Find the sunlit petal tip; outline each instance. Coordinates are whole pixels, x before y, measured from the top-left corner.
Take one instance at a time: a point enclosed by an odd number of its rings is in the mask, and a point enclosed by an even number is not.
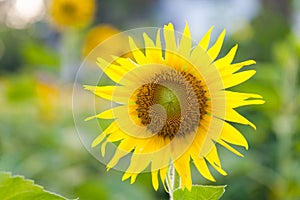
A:
[[[254,60],[248,60],[238,63],[233,64],[236,65],[248,66],[256,64],[256,61]]]
[[[85,118],[84,121],[86,122],[96,118],[96,116],[92,116]]]
[[[213,176],[211,179],[207,179],[212,182],[216,182],[216,180]]]
[[[100,144],[103,139],[104,139],[105,136],[102,136],[102,134],[100,135],[92,142],[91,147],[93,148],[97,146],[99,144]],[[102,137],[103,137],[103,138],[99,138]],[[101,139],[101,141],[99,140]]]
[[[100,143],[96,142],[93,141],[91,145],[92,148],[96,147],[96,146]]]
[[[157,30],[156,39],[156,45],[155,43],[156,47],[157,48],[161,49],[161,29],[159,29]]]
[[[172,22],[169,22],[168,25],[164,25],[164,29],[167,30],[172,30],[173,31],[174,30],[174,26]]]
[[[124,175],[122,177],[122,181],[124,181],[130,178],[131,176],[131,174],[129,173],[124,173]]]
[[[189,37],[191,37],[190,30],[187,20],[186,22],[184,32],[184,36],[191,38]]]
[[[247,125],[249,125],[255,130],[257,130],[256,126],[252,123],[251,122]]]
[[[153,185],[153,189],[156,191],[157,191],[159,187],[157,186],[159,185],[155,186],[157,185]]]
[[[101,147],[101,154],[103,158],[105,155],[106,150],[106,146],[108,142],[107,140],[105,141],[104,141]]]
[[[131,36],[129,36],[129,44],[132,51],[137,50],[138,49],[136,45],[136,44]]]
[[[211,26],[211,27],[205,34],[201,40],[199,44],[202,48],[206,51],[208,47],[209,46],[211,33],[214,27],[215,26]]]
[[[241,157],[244,157],[243,154],[242,154],[227,143],[226,142],[222,140],[218,140],[219,145],[220,144],[227,149],[233,153]]]
[[[137,175],[138,174],[132,174],[131,177],[130,184],[132,184],[136,181]]]
[[[245,150],[248,150],[249,148],[249,146],[247,142],[247,146],[244,146]]]
[[[212,60],[215,60],[219,54],[221,49],[223,45],[224,39],[226,34],[226,30],[225,28],[219,36],[214,45],[209,49],[207,53],[208,53]]]
[[[168,169],[169,168],[165,167],[159,170],[160,176],[161,181],[166,192],[168,193],[168,190],[165,182],[166,174]]]
[[[157,191],[159,187],[158,174],[158,170],[153,171],[151,172],[152,184],[155,191]]]
[[[169,193],[169,192],[166,185],[165,181],[162,181],[165,192]]]
[[[232,49],[234,49],[234,51],[237,51],[239,45],[237,44],[235,44]]]
[[[94,91],[96,90],[96,86],[84,85],[83,86],[83,87],[85,90]]]
[[[147,40],[147,41],[150,40],[153,44],[153,42],[149,36],[145,31],[143,34],[144,41]]]
[[[215,166],[215,168],[221,175],[226,176],[228,175],[226,171],[220,167],[216,168]]]
[[[153,52],[152,52],[155,46],[154,42],[153,41],[149,36],[148,34],[144,32],[143,35],[145,46],[146,50],[145,51],[146,56],[153,57]]]

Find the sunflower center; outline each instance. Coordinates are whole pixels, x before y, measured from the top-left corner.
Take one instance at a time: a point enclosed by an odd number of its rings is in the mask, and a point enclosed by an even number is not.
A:
[[[176,115],[180,114],[180,104],[177,95],[170,89],[164,86],[160,85],[158,85],[154,93],[153,100],[154,98],[154,102],[162,106],[166,112],[167,116],[172,116],[172,115],[176,116]]]
[[[173,71],[167,71],[154,75],[150,82],[141,86],[137,89],[137,99],[136,101],[138,117],[141,121],[141,124],[147,127],[153,134],[157,134],[162,137],[171,139],[177,136],[182,136],[194,132],[199,125],[200,120],[205,113],[206,115],[207,99],[204,93],[206,93],[200,80],[191,74],[184,72]]]
[[[70,16],[74,15],[75,11],[76,13],[76,6],[75,8],[74,4],[67,2],[62,5],[62,9],[63,13],[66,13],[64,14]]]

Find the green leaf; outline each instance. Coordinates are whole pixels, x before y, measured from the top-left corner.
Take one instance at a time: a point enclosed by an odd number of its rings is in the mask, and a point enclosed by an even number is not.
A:
[[[53,193],[44,190],[44,188],[38,185],[34,184],[34,181],[30,180],[26,180],[23,176],[13,176],[9,173],[4,172],[0,172],[0,199],[3,200],[57,200],[67,200],[67,199]]]
[[[213,186],[197,185],[193,185],[192,188],[191,192],[185,189],[184,191],[180,188],[175,190],[173,194],[174,200],[219,200],[225,191],[225,187],[227,186]]]

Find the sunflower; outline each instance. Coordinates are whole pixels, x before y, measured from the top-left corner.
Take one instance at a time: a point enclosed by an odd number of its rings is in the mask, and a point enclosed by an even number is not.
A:
[[[94,14],[95,8],[95,1],[93,0],[87,0],[83,1],[79,0],[52,0],[51,4],[50,5],[50,14],[55,24],[60,27],[83,27],[87,25],[92,19]]]
[[[110,24],[101,24],[92,28],[88,33],[85,40],[82,51],[83,57],[85,57],[93,61],[95,60],[97,55],[101,55],[102,58],[106,59],[110,59],[111,55],[119,55],[123,53],[121,52],[126,52],[129,47],[129,45],[127,37],[117,29],[117,28]],[[110,38],[109,42],[104,42],[109,38]],[[127,54],[129,55],[125,55],[125,56],[130,57],[131,55]],[[97,47],[100,43],[102,45],[98,47]],[[94,50],[93,54],[91,54],[92,50]]]
[[[85,86],[85,89],[89,90],[98,96],[117,103],[116,106],[92,117],[88,118],[113,119],[112,123],[99,135],[93,140],[92,147],[99,145],[104,156],[107,143],[113,143],[117,145],[116,151],[107,165],[107,170],[117,166],[121,158],[130,155],[130,162],[124,173],[122,180],[131,179],[131,183],[135,182],[138,174],[148,169],[151,171],[152,183],[155,190],[159,188],[159,176],[164,186],[169,165],[173,166],[180,177],[182,189],[186,188],[191,191],[192,183],[190,165],[192,161],[202,176],[211,181],[215,181],[208,167],[210,165],[223,176],[227,174],[222,168],[216,146],[216,142],[238,155],[243,155],[231,146],[236,145],[248,148],[247,141],[243,136],[230,122],[249,125],[255,129],[255,125],[237,112],[235,108],[247,105],[264,103],[260,95],[247,93],[234,92],[226,89],[246,81],[255,74],[255,70],[248,70],[238,71],[242,68],[256,63],[252,60],[248,60],[238,63],[232,63],[237,50],[236,44],[224,57],[217,59],[225,37],[225,29],[219,36],[214,44],[209,47],[211,33],[213,28],[209,30],[194,48],[187,23],[181,38],[177,39],[173,24],[169,23],[163,27],[163,37],[161,37],[161,29],[157,30],[155,42],[145,32],[143,36],[145,46],[139,49],[135,40],[129,36],[130,46],[134,59],[118,57],[114,57],[113,62],[108,62],[102,58],[98,58],[98,66],[117,84],[105,86]]]

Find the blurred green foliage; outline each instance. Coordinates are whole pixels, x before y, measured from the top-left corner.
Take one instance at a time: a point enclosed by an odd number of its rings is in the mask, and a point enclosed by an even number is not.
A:
[[[122,173],[115,171],[106,172],[105,167],[95,159],[85,150],[77,135],[72,116],[71,98],[72,94],[72,86],[60,77],[62,59],[59,45],[63,34],[49,28],[50,34],[43,37],[35,37],[32,33],[34,29],[41,26],[34,24],[23,30],[17,30],[9,28],[4,24],[0,24],[0,171],[10,171],[14,174],[22,174],[49,190],[70,198],[78,197],[83,200],[104,199],[168,199],[168,195],[162,187],[156,192],[152,189],[150,174],[139,175],[134,185],[121,181]],[[300,10],[293,7],[298,1],[271,1],[263,0],[262,6],[256,17],[241,29],[229,37],[223,49],[223,55],[234,43],[239,42],[239,49],[236,61],[252,58],[257,61],[257,65],[252,66],[257,72],[256,76],[243,85],[233,88],[231,90],[258,93],[262,95],[266,101],[265,105],[238,109],[257,125],[257,132],[248,127],[233,124],[239,128],[249,141],[250,151],[240,150],[245,155],[243,159],[236,157],[229,152],[219,147],[221,160],[225,169],[229,175],[224,177],[214,172],[218,183],[211,183],[204,180],[192,167],[193,179],[195,184],[228,185],[222,199],[229,200],[275,199],[296,200],[300,198],[300,119],[299,114],[300,97],[299,93],[300,85],[299,81],[300,73],[300,37],[293,32],[294,25],[290,15]],[[159,1],[148,1],[145,5],[132,0],[119,3],[107,1],[99,3],[99,11],[94,23],[110,22],[125,29],[127,25],[139,18],[139,22],[148,25],[153,23],[150,10],[155,10]],[[134,11],[134,16],[125,18],[130,11]],[[80,45],[72,47],[80,52]],[[87,114],[83,105],[82,113]],[[162,24],[152,24],[158,27]],[[279,6],[283,2],[285,6]]]

